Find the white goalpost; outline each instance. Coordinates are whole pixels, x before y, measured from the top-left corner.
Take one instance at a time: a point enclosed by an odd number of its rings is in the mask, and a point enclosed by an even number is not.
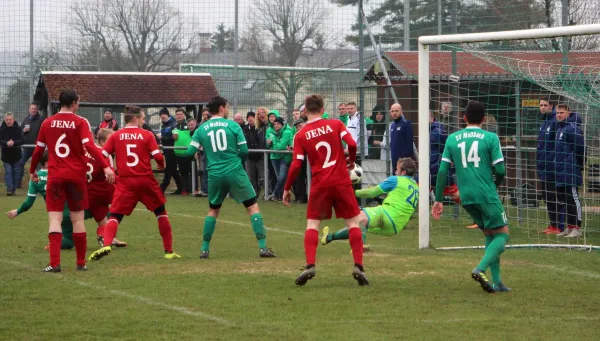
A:
[[[432,90],[430,82],[436,84],[444,83],[447,89],[454,87],[455,91],[461,90],[468,93],[472,87],[460,83],[460,77],[447,71],[445,79],[434,78],[430,71],[435,65],[432,61],[432,55],[444,53],[433,49],[431,45],[447,45],[476,46],[477,51],[473,52],[465,48],[460,53],[469,54],[469,60],[486,59],[491,65],[507,55],[506,50],[495,50],[491,52],[495,56],[487,59],[481,55],[488,52],[481,52],[480,47],[485,45],[485,49],[492,49],[506,46],[505,42],[529,40],[536,42],[551,38],[553,42],[561,41],[553,38],[564,38],[562,48],[566,46],[564,42],[571,37],[593,35],[600,35],[600,24],[592,24],[584,25],[536,29],[479,33],[427,36],[423,36],[418,39],[418,147],[421,157],[418,166],[420,195],[418,212],[419,244],[419,249],[424,249],[432,247],[431,237],[432,229],[430,207],[430,178],[430,136],[429,117],[432,110]],[[588,97],[574,98],[569,96],[570,88],[562,92],[555,89],[550,89],[546,86],[547,82],[539,81],[542,77],[535,71],[527,69],[533,63],[539,64],[540,60],[522,60],[514,62],[510,67],[498,61],[493,67],[504,68],[517,85],[522,80],[534,84],[537,88],[559,96],[562,102],[565,99],[576,101],[581,104],[580,107],[593,106],[593,110],[598,109],[597,103],[585,103]],[[590,240],[583,238],[577,239],[577,243],[564,243],[557,239],[548,243],[541,239],[536,243],[526,242],[507,245],[508,248],[558,248],[600,250],[600,246],[594,246]],[[562,68],[560,72],[550,76],[560,78],[561,84],[565,84],[566,80],[576,76],[587,77],[592,71],[581,70],[586,65],[578,65],[577,68]],[[511,113],[519,118],[512,122],[517,125],[521,124],[521,97],[512,100]],[[591,86],[591,92],[599,90],[598,69],[594,67],[591,81],[585,80],[586,89]],[[433,243],[436,249],[454,250],[459,249],[473,249],[482,248],[482,246],[446,246]],[[459,59],[457,66],[456,52],[453,52],[452,59],[454,71],[462,67],[460,63],[466,59]],[[525,148],[520,146],[520,137],[524,133],[517,133],[517,148]],[[521,219],[523,213],[519,211],[518,218],[515,213],[514,219]],[[535,153],[535,147],[529,147],[529,153]],[[560,55],[561,51],[555,49],[550,52]],[[587,138],[599,140],[598,134]],[[457,122],[455,127],[460,128],[460,123],[457,119],[451,122]],[[522,53],[516,43],[514,51]],[[594,223],[600,220],[599,215],[594,217]],[[451,49],[447,49],[445,53],[449,56]],[[570,69],[574,69],[573,74],[568,73]],[[521,159],[525,160],[528,157],[522,156]],[[521,171],[520,169],[516,177],[518,178]],[[488,94],[494,90],[486,90]],[[532,177],[527,180],[536,181]],[[466,97],[461,100],[468,99],[472,97]],[[516,183],[521,184],[517,178]],[[519,97],[518,88],[516,92]],[[600,212],[593,212],[600,215]],[[600,199],[596,199],[599,203]]]

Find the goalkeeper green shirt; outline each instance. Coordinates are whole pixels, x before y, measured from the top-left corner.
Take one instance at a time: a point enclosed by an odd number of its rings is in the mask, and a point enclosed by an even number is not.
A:
[[[239,124],[233,121],[218,116],[212,118],[197,128],[192,138],[191,146],[197,149],[202,146],[207,159],[207,169],[210,176],[223,177],[231,174],[236,171],[244,170],[241,160],[240,146],[246,147],[246,140]]]
[[[388,193],[388,194],[382,205],[389,214],[394,217],[412,215],[418,204],[419,192],[418,185],[412,177],[406,176],[390,176],[380,184],[378,186],[382,191]]]
[[[477,127],[469,126],[467,128],[454,133],[449,136],[446,142],[442,157],[442,161],[454,164],[456,170],[457,182],[459,189],[459,194],[462,205],[489,203],[495,203],[499,200],[496,186],[492,177],[494,165],[504,161],[500,146],[500,143],[497,135]]]

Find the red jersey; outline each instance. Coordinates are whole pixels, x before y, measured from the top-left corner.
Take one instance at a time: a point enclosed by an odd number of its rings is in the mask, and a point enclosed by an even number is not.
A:
[[[153,176],[151,162],[151,158],[155,155],[160,153],[155,137],[150,131],[134,126],[126,126],[126,127],[112,134],[107,141],[103,149],[103,155],[108,156],[114,154],[117,170],[120,177],[136,177]]]
[[[342,122],[338,120],[322,119],[317,119],[307,123],[296,135],[294,139],[294,159],[303,160],[307,157],[310,165],[312,177],[311,186],[311,190],[321,188],[339,185],[352,184],[350,179],[343,147],[342,140],[347,134],[351,139],[351,136]]]
[[[72,113],[60,112],[45,120],[42,124],[37,140],[37,146],[42,149],[47,147],[49,153],[48,170],[49,178],[63,179],[78,182],[86,182],[87,164],[86,150],[84,146],[88,148],[96,148],[89,123],[86,119]],[[94,150],[89,153],[101,159],[102,155],[99,150]],[[36,157],[30,166],[30,171],[34,171],[38,161]],[[106,161],[100,161],[102,167],[100,170],[107,166]]]
[[[86,174],[88,183],[93,183],[95,184],[102,183],[103,186],[112,186],[105,183],[106,181],[106,177],[102,167],[102,163],[93,158],[89,153],[85,153],[88,159],[87,164],[87,170]],[[106,157],[104,154],[103,156],[106,162],[113,168],[113,163],[111,157]],[[96,149],[100,152],[102,152],[102,147],[95,145]]]

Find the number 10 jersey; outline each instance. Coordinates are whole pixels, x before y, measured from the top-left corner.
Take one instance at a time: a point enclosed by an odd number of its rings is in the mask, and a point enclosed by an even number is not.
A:
[[[192,138],[191,144],[196,148],[202,146],[207,159],[207,169],[211,177],[224,177],[238,170],[243,170],[242,161],[239,150],[240,145],[246,144],[246,140],[242,130],[239,124],[235,122],[221,117],[215,116],[197,128]]]
[[[499,201],[497,190],[492,174],[493,166],[504,161],[500,146],[499,138],[496,134],[486,131],[478,127],[471,126],[450,135],[446,142],[442,157],[443,162],[453,163],[455,166],[460,199],[463,206],[471,204],[494,203]]]

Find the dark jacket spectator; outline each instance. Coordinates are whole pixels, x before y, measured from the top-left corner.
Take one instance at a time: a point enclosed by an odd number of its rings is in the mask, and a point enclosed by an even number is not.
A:
[[[160,130],[161,136],[161,142],[163,146],[174,146],[174,141],[172,131],[174,129],[176,129],[177,125],[175,118],[171,116],[166,108],[162,108],[160,112],[162,122],[161,131]]]
[[[11,164],[16,163],[21,160],[21,148],[18,148],[25,143],[25,138],[20,126],[18,124],[12,117],[12,125],[8,127],[6,120],[1,123],[0,130],[0,136],[1,158],[2,162],[11,163]],[[8,142],[12,140],[12,144]]]
[[[550,114],[544,114],[544,120],[538,132],[536,158],[536,166],[539,179],[542,180],[554,181],[554,175],[555,144],[556,128],[556,111],[555,107]]]
[[[566,121],[556,122],[557,127],[555,145],[555,181],[557,187],[568,187],[573,186],[578,187],[583,184],[582,177],[582,173],[585,162],[585,143],[583,133],[579,126],[581,123],[581,117],[576,113],[571,113]]]
[[[110,109],[106,109],[103,114],[103,120],[96,128],[94,132],[94,136],[96,136],[99,130],[102,129],[110,129],[114,131],[116,131],[119,129],[117,121],[115,120],[112,112]]]
[[[444,128],[442,124],[433,118],[431,119],[434,120],[430,122],[430,173],[432,176],[437,174],[439,170],[442,155],[448,135]]]
[[[42,123],[44,118],[39,115],[38,108],[36,104],[31,104],[30,106],[29,115],[24,119],[22,123],[21,128],[23,128],[23,132],[25,140],[25,144],[30,144],[35,145]]]
[[[255,124],[248,123],[243,126],[242,129],[248,145],[248,149],[267,149],[266,147],[265,130],[257,129]],[[263,153],[249,153],[247,159],[255,161],[263,160]],[[253,112],[249,112],[247,115],[247,121],[255,123],[255,116]]]
[[[403,158],[412,158],[414,154],[413,145],[413,135],[412,122],[402,116],[392,122],[389,129],[390,137],[390,149],[393,169],[395,170],[398,159]]]
[[[386,130],[385,115],[383,109],[384,108],[376,107],[380,111],[374,111],[370,119],[374,122],[370,126],[371,130],[371,134],[368,140],[369,146],[369,158],[379,160],[381,157],[382,148],[381,147],[381,141],[383,141],[384,135]]]
[[[156,134],[152,129],[147,123],[144,123],[142,127],[142,129],[144,129],[150,131],[154,136],[158,144],[160,145],[160,140]]]

